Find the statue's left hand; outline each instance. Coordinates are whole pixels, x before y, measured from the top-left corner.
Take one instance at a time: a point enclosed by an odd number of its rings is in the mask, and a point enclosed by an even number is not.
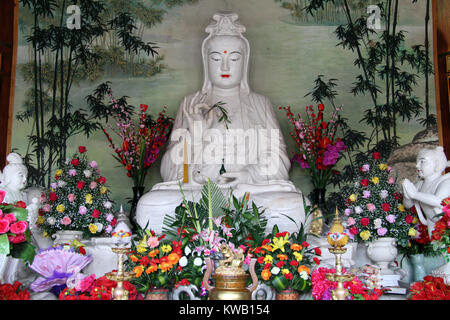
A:
[[[413,199],[417,198],[416,197],[417,189],[415,185],[410,181],[407,179],[405,179],[402,183],[404,193],[406,198]]]
[[[240,171],[242,172],[228,172],[221,174],[218,180],[218,184],[222,187],[234,187],[239,184],[244,184],[249,182],[249,173],[245,171]]]

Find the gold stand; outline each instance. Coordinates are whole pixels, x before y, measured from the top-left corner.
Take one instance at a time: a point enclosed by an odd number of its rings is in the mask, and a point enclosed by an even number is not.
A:
[[[116,247],[111,250],[118,255],[118,271],[114,272],[107,273],[105,276],[110,280],[117,282],[117,287],[112,289],[113,300],[128,300],[128,292],[123,286],[123,282],[129,280],[133,278],[135,274],[134,272],[125,272],[123,266],[124,260],[124,256],[131,250],[128,248],[120,248]]]

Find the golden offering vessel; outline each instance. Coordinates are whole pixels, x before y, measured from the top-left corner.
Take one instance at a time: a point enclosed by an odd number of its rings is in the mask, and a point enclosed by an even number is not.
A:
[[[215,287],[210,286],[208,282],[214,267],[213,261],[209,258],[205,259],[207,269],[204,275],[203,281],[203,285],[209,292],[209,300],[251,300],[251,293],[255,290],[258,285],[258,279],[255,270],[256,259],[251,259],[249,269],[253,283],[250,288],[246,288],[246,282],[249,276],[242,267],[244,256],[241,248],[236,254],[227,244],[222,244],[221,251],[225,259],[219,262],[219,266],[215,271],[212,277],[215,283]]]
[[[125,272],[123,267],[124,257],[130,250],[130,248],[119,247],[115,247],[111,250],[118,255],[118,270],[116,271],[107,273],[105,276],[110,280],[117,282],[116,288],[113,288],[112,291],[113,300],[128,300],[128,292],[123,286],[123,282],[131,279],[135,276],[135,272]]]
[[[342,269],[343,269],[342,264],[341,256],[346,253],[347,249],[343,247],[348,243],[348,236],[344,232],[344,228],[339,217],[338,209],[336,207],[336,213],[329,233],[327,238],[328,242],[332,247],[328,249],[330,253],[335,255],[336,263],[335,261],[336,269],[336,273],[325,274],[325,276],[329,281],[337,282],[337,286],[335,290],[332,290],[332,296],[333,300],[345,300],[348,294],[348,290],[344,288],[343,283],[352,280],[355,276],[352,274],[343,274]]]

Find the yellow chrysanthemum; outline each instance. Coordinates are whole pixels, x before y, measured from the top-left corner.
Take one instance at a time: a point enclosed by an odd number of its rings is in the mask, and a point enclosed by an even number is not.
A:
[[[369,239],[371,235],[370,231],[369,230],[365,230],[361,232],[360,235],[361,239],[365,241]]]
[[[163,253],[167,253],[171,252],[172,248],[171,246],[167,244],[168,245],[163,245],[161,246],[161,250]]]
[[[380,164],[379,165],[379,169],[382,171],[386,170],[388,167],[388,165],[384,163]]]
[[[413,228],[410,228],[408,231],[408,236],[415,237],[417,235],[417,231]]]
[[[286,274],[290,273],[289,269],[282,269],[281,271],[283,275]]]
[[[264,263],[269,263],[270,265],[273,261],[273,257],[270,255],[266,255],[264,259]]]
[[[90,194],[86,194],[85,199],[86,204],[92,204],[93,200],[93,196]]]
[[[40,216],[37,218],[37,224],[40,225],[44,223],[45,221],[44,217]]]
[[[272,241],[272,251],[279,249],[283,252],[285,252],[284,245],[288,243],[289,243],[288,236],[288,234],[287,234],[283,237],[274,237]]]
[[[55,173],[57,177],[58,176],[61,176],[63,172],[63,170],[59,169],[57,169]]]
[[[48,237],[49,236],[48,232],[44,231],[43,233],[43,237]]]
[[[376,185],[379,183],[379,178],[377,177],[373,177],[371,180],[372,183]]]
[[[303,259],[303,255],[298,252],[293,252],[293,254],[297,261],[302,261]]]
[[[93,234],[94,234],[96,233],[98,229],[96,225],[94,224],[89,224],[88,229],[89,227],[89,231]]]
[[[404,212],[405,210],[405,206],[403,204],[399,204],[398,206],[398,210],[401,212]]]
[[[103,194],[105,194],[107,191],[108,190],[107,187],[103,186],[100,188],[100,193]]]
[[[63,213],[65,210],[65,206],[63,204],[59,204],[56,208],[56,209],[59,213]]]
[[[349,196],[349,200],[353,202],[355,202],[357,199],[357,195],[356,194],[352,194]]]
[[[139,253],[143,253],[147,251],[148,250],[144,247],[140,246],[136,246],[136,251]]]

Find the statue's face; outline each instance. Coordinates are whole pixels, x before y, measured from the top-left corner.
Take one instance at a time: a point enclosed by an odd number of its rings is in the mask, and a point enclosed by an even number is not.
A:
[[[16,171],[11,173],[11,177],[9,181],[8,187],[13,190],[21,190],[25,187],[27,178],[26,173],[22,170],[18,170]]]
[[[231,89],[239,86],[243,76],[244,58],[243,43],[240,38],[231,36],[218,36],[210,40],[207,53],[208,69],[208,75],[212,85],[222,89]]]
[[[419,156],[417,160],[416,166],[419,178],[423,178],[428,177],[436,173],[435,170],[435,164],[432,158],[428,156]]]

